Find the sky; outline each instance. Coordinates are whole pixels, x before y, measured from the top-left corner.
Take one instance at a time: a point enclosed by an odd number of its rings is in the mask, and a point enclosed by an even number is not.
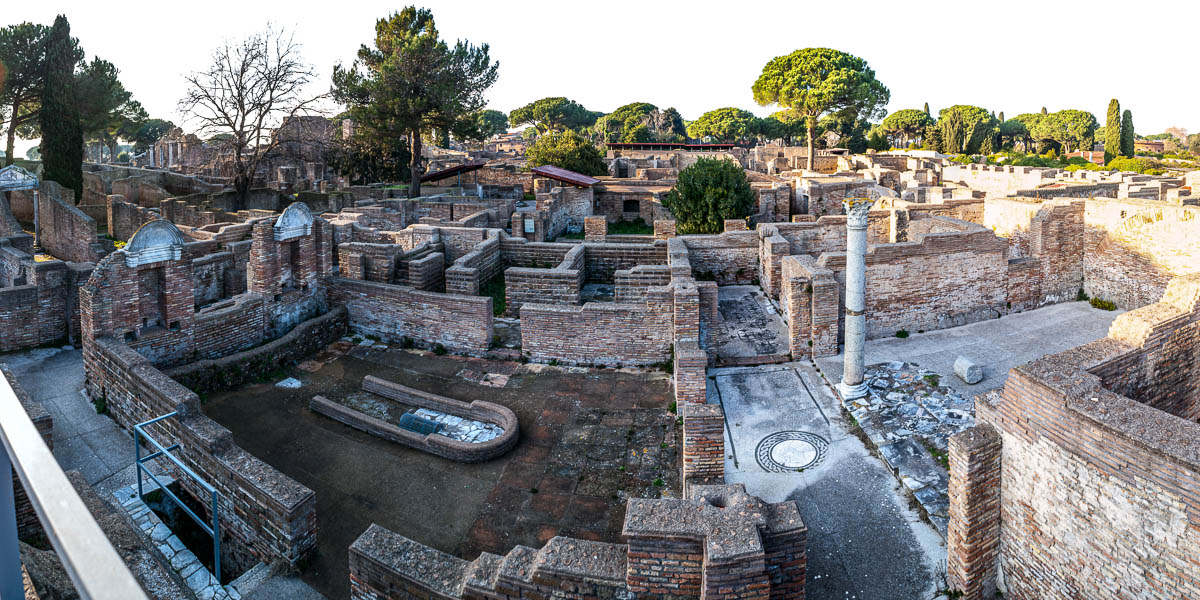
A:
[[[1200,3],[1193,0],[1145,3],[1094,1],[919,2],[705,1],[502,1],[424,0],[420,5],[432,10],[443,39],[489,44],[492,58],[500,62],[498,82],[487,93],[489,107],[506,112],[544,96],[566,96],[591,109],[607,112],[635,100],[678,109],[685,119],[695,119],[707,110],[734,105],[765,117],[778,108],[756,106],[750,89],[766,61],[804,47],[831,47],[863,57],[892,92],[888,111],[930,105],[932,112],[954,104],[974,104],[1011,117],[1021,113],[1072,108],[1092,111],[1103,124],[1110,97],[1132,112],[1136,130],[1145,136],[1175,125],[1200,132],[1196,100],[1200,95],[1200,81],[1192,65],[1195,46],[1188,31],[1171,26],[1198,22]],[[66,14],[89,59],[96,54],[119,67],[123,83],[153,116],[182,123],[175,104],[185,91],[184,74],[206,68],[216,45],[261,31],[270,23],[293,32],[302,45],[302,55],[320,74],[312,93],[327,92],[334,64],[350,64],[359,46],[372,40],[375,20],[405,5],[364,0],[271,2],[211,0],[203,2],[121,2],[69,1],[8,3],[0,14],[0,25],[29,21],[50,24],[58,13]],[[17,156],[37,142],[17,140]]]

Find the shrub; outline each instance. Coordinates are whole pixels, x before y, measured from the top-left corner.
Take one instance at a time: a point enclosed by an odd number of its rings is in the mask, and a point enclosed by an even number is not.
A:
[[[1116,310],[1117,306],[1113,302],[1104,300],[1099,298],[1091,298],[1090,303],[1092,307],[1103,310],[1110,311]]]
[[[433,353],[436,355],[441,356],[447,354],[447,349],[443,344],[439,343],[434,346]]]
[[[909,332],[907,330],[901,329],[895,333],[895,337],[900,338],[906,338],[909,336]]]
[[[681,234],[704,233],[721,233],[724,219],[740,219],[751,215],[755,205],[755,197],[744,170],[738,163],[722,159],[702,158],[680,172],[675,186],[664,199],[663,204],[676,218],[677,232]]]

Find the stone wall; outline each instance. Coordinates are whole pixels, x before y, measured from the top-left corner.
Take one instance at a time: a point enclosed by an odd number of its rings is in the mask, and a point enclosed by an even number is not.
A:
[[[407,337],[423,347],[434,347],[440,344],[449,349],[469,353],[485,353],[492,342],[493,330],[492,298],[419,291],[410,287],[335,277],[328,280],[329,303],[346,305],[350,326],[360,333],[375,335],[392,342],[399,342]]]
[[[1195,439],[1200,433],[1193,410],[1198,399],[1194,367],[1200,351],[1200,275],[1173,279],[1161,302],[1119,316],[1107,338],[1017,367],[1010,372],[1004,388],[976,400],[978,426],[952,438],[949,570],[953,584],[972,598],[990,598],[992,586],[998,582],[1006,597],[1049,597],[1126,598],[1133,589],[1144,598],[1180,598],[1200,595],[1200,573],[1193,560],[1200,548],[1200,462],[1195,455]]]

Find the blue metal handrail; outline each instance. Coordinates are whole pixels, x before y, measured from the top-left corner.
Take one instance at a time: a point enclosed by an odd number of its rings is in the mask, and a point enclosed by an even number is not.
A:
[[[171,412],[161,416],[134,426],[135,456],[137,475],[137,485],[138,497],[144,501],[143,495],[142,476],[143,472],[155,482],[168,498],[173,501],[188,515],[213,539],[214,557],[214,576],[220,581],[220,540],[218,495],[216,489],[200,477],[170,452],[181,447],[178,443],[165,447],[143,428],[155,423],[177,416],[177,412]],[[211,525],[195,513],[178,497],[143,464],[160,457],[165,457],[209,493],[211,500],[211,510],[212,516]],[[144,438],[159,450],[142,458],[139,438]]]

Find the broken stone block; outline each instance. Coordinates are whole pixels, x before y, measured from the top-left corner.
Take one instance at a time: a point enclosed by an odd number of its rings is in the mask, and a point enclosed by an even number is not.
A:
[[[954,365],[954,371],[962,380],[968,384],[973,384],[977,383],[983,379],[982,367],[965,357],[960,355],[956,359]]]

